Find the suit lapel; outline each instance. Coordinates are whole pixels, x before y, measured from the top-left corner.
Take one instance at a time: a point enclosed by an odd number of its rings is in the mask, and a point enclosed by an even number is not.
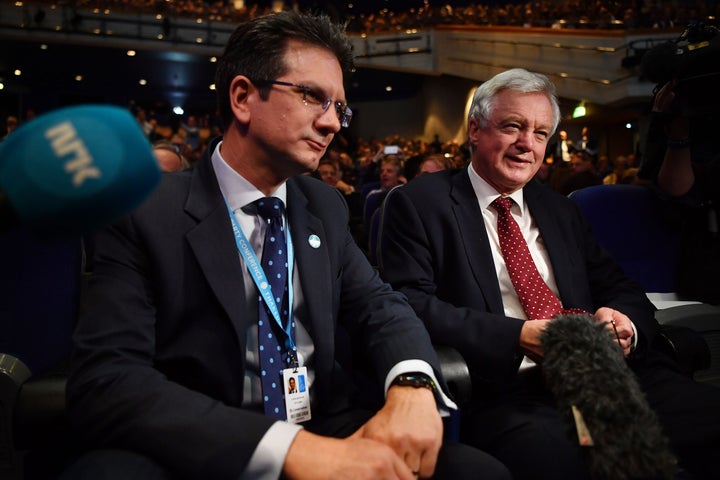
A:
[[[498,282],[495,275],[488,275],[488,269],[494,273],[494,263],[487,233],[475,193],[472,187],[467,171],[463,171],[453,177],[450,196],[453,203],[452,207],[455,214],[468,261],[479,288],[484,297],[489,309],[494,313],[503,313],[503,304]]]
[[[243,274],[228,212],[222,197],[208,153],[198,162],[193,175],[185,208],[186,212],[198,222],[196,227],[187,233],[186,238],[212,290],[233,324],[240,345],[244,349],[248,321],[242,314],[247,311]],[[214,144],[207,147],[207,152],[213,152]]]
[[[321,332],[329,332],[334,331],[332,325],[325,323],[332,316],[328,310],[328,298],[332,295],[333,287],[331,283],[332,276],[330,270],[327,237],[321,220],[308,211],[308,200],[298,187],[296,183],[291,180],[287,184],[287,211],[296,262],[296,267],[294,274],[299,276],[300,283],[303,287],[303,297],[308,317],[304,325],[316,343],[322,337]]]
[[[560,223],[562,216],[551,211],[547,202],[543,200],[543,187],[530,182],[524,189],[524,196],[528,207],[535,221],[548,254],[560,295],[560,299],[569,299],[574,288],[571,273],[573,269],[573,257],[570,252],[575,251],[569,243],[568,235],[563,235],[563,229]]]

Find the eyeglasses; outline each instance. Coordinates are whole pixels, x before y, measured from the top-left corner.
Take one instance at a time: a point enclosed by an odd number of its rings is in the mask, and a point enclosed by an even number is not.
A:
[[[329,97],[325,97],[324,92],[317,90],[305,85],[276,80],[262,80],[254,82],[257,84],[280,85],[298,88],[302,91],[304,105],[317,105],[321,107],[323,112],[327,112],[331,105],[334,103],[337,114],[342,127],[347,128],[349,125],[353,115],[352,111],[344,102],[336,101]]]

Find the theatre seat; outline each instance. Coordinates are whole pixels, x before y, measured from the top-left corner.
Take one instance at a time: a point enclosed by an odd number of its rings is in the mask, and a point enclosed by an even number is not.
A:
[[[676,293],[676,281],[680,255],[680,234],[667,217],[664,202],[653,187],[628,184],[589,186],[571,193],[568,197],[577,202],[592,227],[598,241],[622,267],[626,274],[638,282],[658,309],[656,318],[663,328],[659,347],[672,355],[684,370],[698,380],[720,385],[720,307],[701,303],[690,298],[680,298]]]
[[[65,399],[66,363],[71,349],[71,336],[78,313],[83,259],[81,239],[43,240],[22,229],[0,232],[0,356],[0,478],[11,480],[52,478],[61,470],[72,443],[66,436]]]

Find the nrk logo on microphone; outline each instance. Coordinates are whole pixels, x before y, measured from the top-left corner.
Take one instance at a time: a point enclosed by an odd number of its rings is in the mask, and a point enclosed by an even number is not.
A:
[[[60,109],[38,117],[17,129],[0,146],[0,191],[4,192],[21,223],[40,230],[84,231],[109,221],[139,204],[158,185],[160,173],[149,142],[128,110],[116,106],[96,105],[84,105]]]
[[[101,180],[102,176],[101,170],[94,164],[94,160],[82,139],[78,137],[77,132],[71,121],[65,121],[50,128],[45,131],[45,136],[50,142],[51,147],[56,156],[60,159],[63,164],[63,169],[71,178],[72,187],[79,188],[86,184],[86,180],[91,179]]]

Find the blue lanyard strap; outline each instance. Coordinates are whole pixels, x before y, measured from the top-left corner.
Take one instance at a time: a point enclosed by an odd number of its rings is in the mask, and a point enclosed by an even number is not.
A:
[[[258,289],[261,296],[279,327],[285,334],[285,347],[297,367],[296,346],[293,339],[293,299],[292,274],[294,263],[294,252],[290,234],[289,223],[285,222],[286,247],[288,258],[288,272],[287,276],[288,298],[288,313],[287,324],[283,326],[281,315],[262,266],[245,235],[239,225],[232,209],[225,198],[226,204],[232,224],[237,248],[244,260],[251,276]]]

